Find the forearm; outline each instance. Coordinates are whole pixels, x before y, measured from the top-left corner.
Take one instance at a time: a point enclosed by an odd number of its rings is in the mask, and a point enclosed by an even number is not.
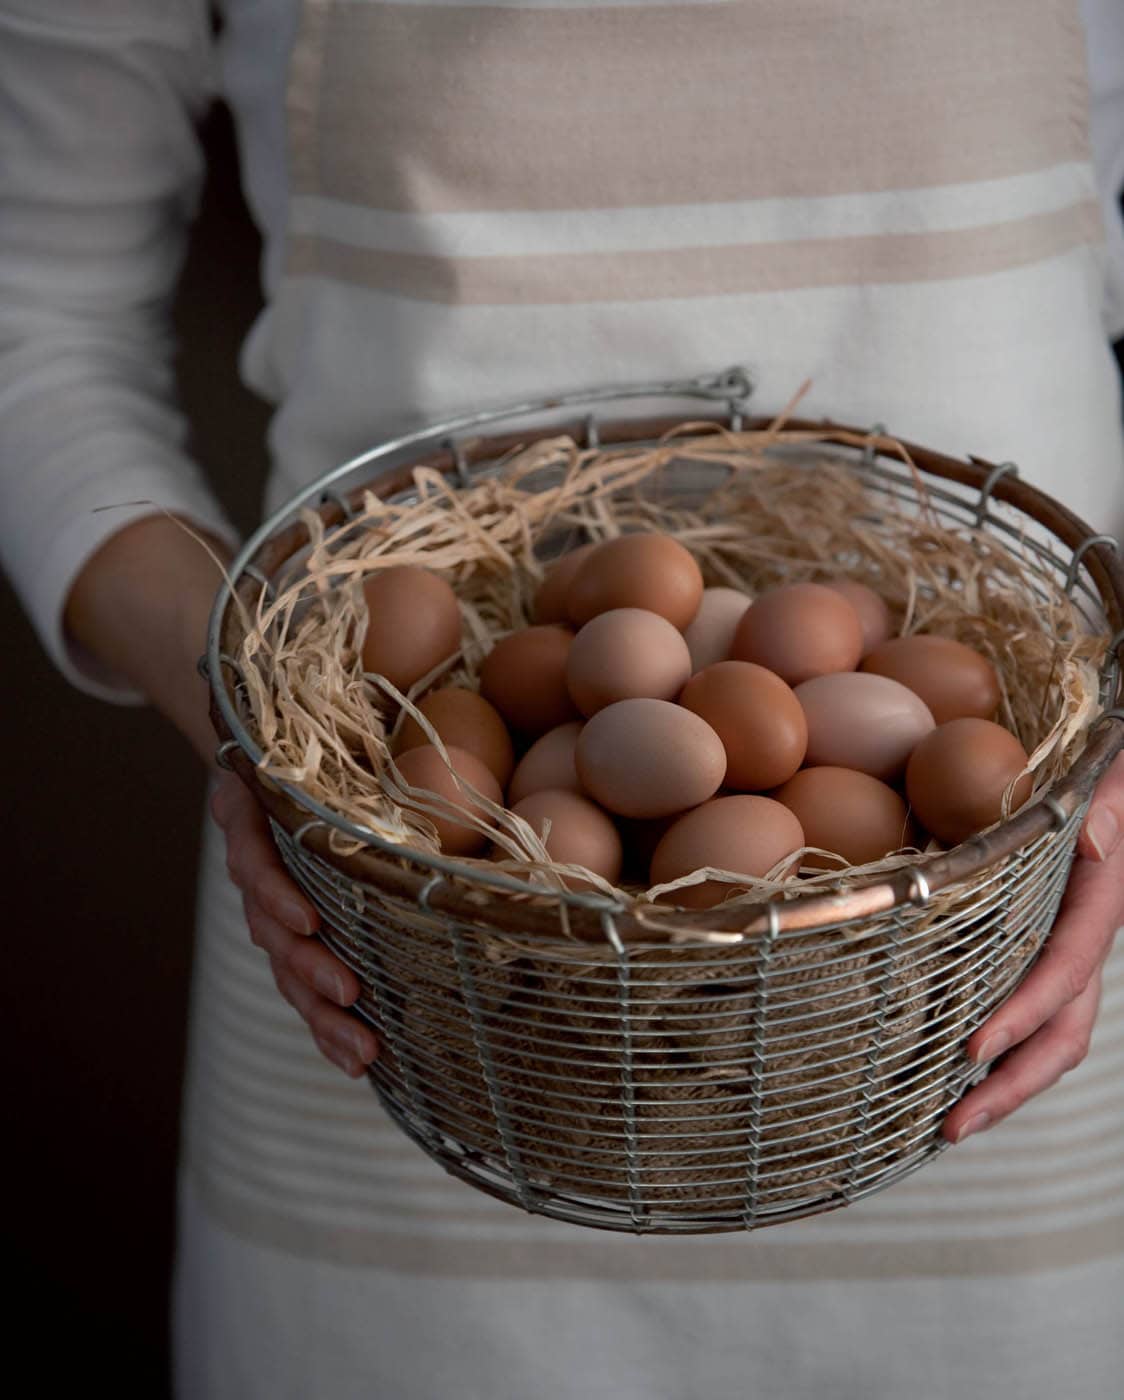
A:
[[[221,577],[215,562],[178,522],[163,516],[151,516],[132,523],[109,538],[82,568],[66,601],[65,622],[68,634],[96,657],[129,679],[182,732],[205,762],[213,761],[216,740],[207,714],[207,688],[195,666],[204,649],[208,617]],[[227,547],[211,537],[207,542],[224,563],[230,557]]]

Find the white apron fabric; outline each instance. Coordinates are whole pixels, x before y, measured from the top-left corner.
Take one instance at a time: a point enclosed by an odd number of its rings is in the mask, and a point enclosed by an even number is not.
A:
[[[746,1235],[636,1239],[525,1215],[446,1174],[391,1124],[366,1083],[348,1081],[319,1058],[295,1013],[276,996],[265,958],[248,942],[214,832],[208,834],[196,976],[177,1296],[179,1395],[210,1400],[446,1400],[718,1400],[743,1395],[754,1400],[1114,1400],[1124,1368],[1124,949],[1113,954],[1093,1049],[1083,1066],[997,1128],[963,1143],[897,1186],[842,1211]]]
[[[936,448],[1007,459],[1104,529],[1124,524],[1119,388],[1101,325],[1109,288],[1088,140],[1082,39],[1075,6],[1055,0],[837,5],[826,0],[687,0],[678,4],[308,2],[281,24],[276,5],[230,4],[225,78],[242,129],[250,192],[267,228],[268,307],[245,352],[249,378],[277,401],[269,505],[394,427],[461,408],[596,383],[698,373],[745,361],[758,373],[762,409],[776,409],[810,376],[805,413],[888,427]],[[884,1194],[832,1215],[745,1236],[633,1239],[526,1216],[447,1176],[389,1124],[371,1093],[322,1063],[247,938],[215,835],[209,833],[201,888],[177,1290],[179,1390],[184,1400],[393,1397],[397,1400],[685,1400],[747,1395],[757,1400],[945,1400],[975,1394],[994,1400],[1108,1400],[1124,1371],[1124,954],[1115,953],[1092,1055],[1061,1087]]]

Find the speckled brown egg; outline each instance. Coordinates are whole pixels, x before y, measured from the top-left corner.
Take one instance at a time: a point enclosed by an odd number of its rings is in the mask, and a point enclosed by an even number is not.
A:
[[[691,655],[692,675],[715,663],[729,659],[734,634],[741,619],[752,601],[748,594],[729,587],[711,587],[704,590],[698,612],[683,634]]]
[[[906,803],[891,787],[865,773],[826,765],[800,771],[771,795],[790,810],[801,823],[807,844],[839,855],[852,866],[880,860],[904,847],[916,845],[919,835],[910,819]],[[813,868],[838,868],[837,864],[822,856],[808,855],[802,863]]]
[[[559,789],[578,792],[582,789],[577,776],[574,757],[577,742],[582,726],[581,722],[575,721],[557,727],[544,734],[530,747],[516,766],[508,791],[508,804],[512,806],[538,790]]]
[[[535,595],[533,611],[536,623],[558,623],[567,621],[566,600],[569,587],[577,571],[595,547],[597,543],[588,543],[577,548],[560,557],[547,572]]]
[[[645,697],[669,700],[677,696],[691,673],[690,653],[682,635],[667,619],[655,613],[637,608],[621,608],[602,613],[589,621],[576,635],[568,655],[566,675],[571,697],[584,715],[591,716],[607,705],[620,700]]]
[[[551,858],[561,864],[581,866],[615,885],[620,876],[622,860],[622,843],[614,824],[604,812],[585,797],[569,791],[548,789],[531,794],[516,804],[512,810],[526,821],[544,843]],[[570,886],[580,888],[583,881],[566,881]],[[550,831],[544,838],[547,822]]]
[[[808,728],[808,743],[805,761],[808,766],[825,765],[859,770],[887,782],[899,777],[914,747],[935,728],[933,718],[921,698],[904,686],[886,677],[857,672],[812,678],[795,688],[796,696],[804,711]]]
[[[680,695],[680,704],[702,717],[718,734],[728,755],[725,787],[749,791],[771,788],[789,779],[803,763],[808,741],[808,729],[804,711],[794,691],[777,674],[749,662],[726,661],[713,664],[691,678]]]
[[[620,701],[601,710],[587,722],[578,740],[575,757],[577,771],[584,790],[602,806],[618,815],[634,818],[661,817],[697,805],[713,795],[722,782],[726,766],[726,753],[716,732],[697,715],[671,702],[645,698]]]
[[[762,796],[736,795],[711,800],[680,818],[664,835],[653,856],[650,876],[652,885],[666,884],[706,867],[760,878],[805,844],[804,832],[797,817],[779,802]],[[663,897],[664,901],[689,908],[711,908],[741,890],[736,884],[710,880],[686,886]]]
[[[859,617],[863,633],[862,656],[866,655],[891,637],[893,630],[893,622],[887,602],[872,588],[856,580],[843,578],[824,581],[824,586],[840,594],[854,607]]]
[[[774,589],[758,597],[747,610],[736,629],[731,650],[731,659],[753,662],[774,672],[793,687],[813,677],[855,669],[862,654],[862,626],[855,608],[837,592],[815,583],[797,583]]]
[[[1017,738],[1000,725],[977,717],[964,717],[944,723],[919,743],[910,758],[906,776],[907,795],[920,821],[936,838],[949,845],[957,844],[1001,820],[1003,794],[1026,767],[1027,753]],[[1028,799],[1033,779],[1028,772],[1016,786],[1011,807],[1012,813]]]
[[[555,625],[540,625],[514,632],[497,643],[483,661],[479,676],[481,694],[498,710],[509,727],[526,734],[536,735],[578,717],[566,683],[566,666],[574,634],[570,629]]]
[[[962,717],[994,718],[1002,696],[997,672],[990,660],[957,640],[933,635],[917,634],[884,642],[862,661],[862,670],[889,677],[910,688],[925,701],[938,725]]]
[[[459,650],[461,638],[461,616],[457,598],[449,584],[435,574],[417,566],[398,566],[376,573],[362,585],[368,612],[368,623],[361,651],[363,670],[381,675],[403,692]]]
[[[455,806],[486,820],[486,813],[458,783],[435,747],[426,745],[408,750],[397,758],[396,763],[402,778],[412,787],[431,791]],[[437,828],[442,852],[453,856],[478,854],[488,845],[488,837],[474,828],[447,817],[425,813]],[[446,748],[454,773],[484,797],[499,805],[503,804],[503,795],[493,774],[475,755],[456,748]]]
[[[452,746],[475,755],[489,768],[502,787],[511,779],[514,763],[514,751],[510,735],[498,711],[478,693],[461,687],[449,687],[432,692],[418,703],[418,707],[447,747]],[[398,734],[396,747],[399,754],[431,742],[415,719],[407,715]]]
[[[580,627],[598,614],[620,608],[640,608],[661,615],[682,631],[694,618],[701,602],[704,582],[698,565],[687,549],[675,540],[661,534],[640,533],[626,535],[604,543],[591,552],[574,575],[567,593],[567,612],[571,621]]]

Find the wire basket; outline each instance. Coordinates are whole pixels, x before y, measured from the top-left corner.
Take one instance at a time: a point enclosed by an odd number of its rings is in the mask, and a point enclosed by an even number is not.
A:
[[[880,428],[855,448],[856,429],[792,422],[825,433],[830,451],[860,477],[871,503],[925,500],[943,523],[971,525],[1027,550],[1040,577],[1063,587],[1092,633],[1115,632],[1100,674],[1099,712],[1080,758],[1049,795],[960,847],[848,886],[678,913],[663,927],[617,899],[592,891],[547,893],[507,873],[393,844],[257,769],[262,751],[247,724],[238,651],[242,625],[228,585],[215,603],[205,660],[221,762],[239,773],[266,808],[286,867],[321,912],[323,941],[360,977],[358,1012],[378,1033],[382,1051],[368,1073],[381,1102],[403,1131],[450,1172],[499,1199],[569,1222],[630,1232],[685,1233],[750,1229],[836,1208],[890,1185],[940,1153],[940,1120],[984,1071],[967,1060],[964,1044],[1028,972],[1055,919],[1091,790],[1124,743],[1120,698],[1124,578],[1115,543],[1021,480],[1012,464],[956,459],[906,444],[920,476],[878,449]],[[736,369],[713,379],[603,391],[463,417],[389,442],[329,473],[261,526],[232,566],[233,587],[250,609],[309,540],[298,511],[314,505],[329,532],[346,529],[363,489],[390,498],[412,491],[413,469],[422,462],[464,485],[500,468],[504,454],[535,432],[566,430],[598,443],[655,441],[680,418],[599,423],[594,408],[617,398],[692,400],[692,418],[715,417],[737,429],[769,425],[744,413],[751,382]],[[349,837],[356,854],[337,855],[332,835]]]

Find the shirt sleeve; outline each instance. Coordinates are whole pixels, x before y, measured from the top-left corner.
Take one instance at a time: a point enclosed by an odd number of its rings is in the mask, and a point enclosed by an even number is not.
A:
[[[1105,218],[1108,259],[1108,292],[1105,312],[1106,328],[1112,340],[1124,336],[1124,231],[1120,203],[1124,187],[1124,0],[1082,0],[1082,14],[1086,30],[1091,104],[1090,132],[1093,155]]]
[[[206,0],[109,0],[92,7],[83,0],[0,0],[0,496],[0,559],[49,654],[68,680],[91,694],[129,704],[142,698],[64,635],[63,612],[70,587],[84,564],[108,538],[131,521],[164,509],[232,543],[237,535],[184,449],[186,425],[175,403],[170,305],[202,176],[202,160],[194,122],[211,97],[212,52]]]

